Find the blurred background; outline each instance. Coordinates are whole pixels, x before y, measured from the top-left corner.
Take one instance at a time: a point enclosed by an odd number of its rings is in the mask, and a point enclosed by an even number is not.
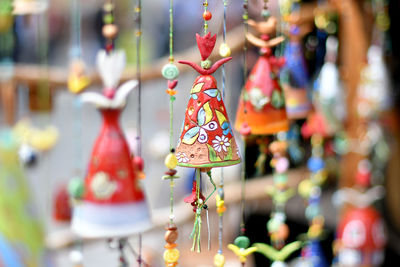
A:
[[[0,205],[0,221],[10,221],[6,224],[0,223],[0,266],[75,266],[71,261],[71,251],[81,250],[83,257],[83,266],[118,266],[119,253],[104,240],[80,240],[69,230],[69,223],[61,223],[54,220],[55,200],[61,189],[75,177],[84,178],[93,145],[102,125],[101,116],[93,106],[83,104],[78,96],[67,90],[69,66],[77,52],[76,39],[80,38],[82,59],[86,66],[86,72],[93,80],[87,91],[99,91],[103,89],[95,67],[96,53],[105,46],[102,34],[104,1],[96,0],[74,1],[58,0],[41,1],[46,7],[42,12],[11,15],[7,6],[13,1],[1,0],[0,5],[0,69],[2,147],[0,168],[1,190],[5,193],[13,187],[8,180],[21,180],[23,204]],[[341,133],[346,133],[348,143],[355,139],[365,121],[352,115],[352,107],[357,104],[357,89],[362,80],[352,77],[368,63],[367,54],[356,58],[354,51],[365,52],[371,44],[379,46],[385,65],[385,80],[371,89],[381,88],[376,94],[383,97],[382,105],[371,120],[380,129],[367,134],[377,134],[381,145],[375,154],[381,155],[382,163],[372,174],[373,185],[382,185],[386,190],[386,195],[374,203],[385,221],[387,241],[383,266],[395,266],[400,254],[400,200],[399,191],[400,129],[398,108],[399,96],[399,74],[398,1],[386,0],[372,1],[337,0],[327,3],[308,1],[297,3],[293,11],[303,15],[311,27],[301,39],[310,80],[308,86],[311,93],[315,90],[315,82],[326,59],[325,43],[328,36],[336,36],[339,41],[338,59],[335,63],[340,73],[343,86],[341,103],[346,115],[341,121],[340,131],[331,139],[332,143],[343,141]],[[164,266],[164,226],[168,219],[169,205],[169,183],[161,179],[165,172],[164,159],[169,151],[169,98],[165,93],[166,83],[159,72],[167,60],[169,36],[169,0],[148,0],[142,2],[142,37],[141,58],[143,70],[142,96],[142,147],[146,178],[142,182],[155,226],[143,235],[143,256],[150,266]],[[260,152],[257,144],[249,144],[245,150],[239,132],[234,132],[242,154],[246,155],[247,178],[250,186],[246,196],[246,230],[251,242],[270,242],[266,225],[274,204],[262,187],[272,183],[271,169],[267,163],[265,173],[259,174],[254,166]],[[177,168],[181,178],[175,181],[176,218],[179,231],[180,266],[214,266],[213,258],[218,249],[218,215],[213,207],[210,214],[212,249],[208,251],[204,248],[201,255],[190,251],[193,214],[190,207],[181,200],[191,193],[193,172],[190,168]],[[332,196],[337,189],[354,185],[358,159],[350,149],[335,154],[328,163],[331,172],[322,190],[321,211],[325,218],[326,236],[321,242],[327,262],[335,262],[332,246],[341,211],[332,202]],[[228,45],[231,45],[233,60],[226,65],[226,95],[224,100],[231,123],[235,121],[238,102],[244,82],[243,71],[243,1],[228,1],[227,18]],[[184,60],[183,56],[200,59],[195,44],[195,33],[203,30],[203,3],[197,0],[174,0],[174,47],[176,60]],[[241,165],[224,168],[226,205],[223,238],[226,266],[241,266],[236,256],[225,247],[239,234],[241,217],[240,200]],[[127,56],[127,66],[123,80],[134,79],[136,74],[136,1],[118,0],[115,4],[115,23],[120,29],[114,47],[124,50]],[[27,164],[8,168],[7,157],[13,147],[7,129],[15,129],[16,125],[22,127],[35,127],[43,136],[56,139],[51,147],[42,150],[22,152]],[[180,73],[174,110],[174,140],[178,140],[191,86],[197,74],[184,68]],[[305,214],[306,202],[298,194],[286,203],[287,223],[291,232],[288,240],[294,240],[309,228]],[[138,113],[138,93],[136,89],[129,97],[121,118],[121,124],[132,150],[137,153]],[[294,187],[309,176],[305,166],[312,151],[309,138],[300,137],[299,142],[304,155],[300,160],[291,160],[290,185]],[[29,207],[28,216],[38,225],[24,241],[18,239],[9,230],[15,210]],[[214,16],[209,23],[209,31],[221,37],[223,21],[223,1],[209,0],[209,9]],[[301,12],[302,8],[323,10],[326,5],[330,6],[328,18],[334,26],[322,30],[315,18],[309,18]],[[255,20],[263,20],[260,14],[264,1],[249,0],[249,17]],[[1,245],[4,241],[16,250],[23,264],[8,265],[5,258],[15,255]],[[249,257],[247,266],[264,266],[269,263],[259,253]],[[247,55],[249,71],[258,58],[258,49],[250,46]],[[267,8],[281,21],[278,1],[270,0]],[[17,232],[33,222],[23,219],[13,231]],[[139,248],[138,237],[134,236],[128,239],[134,248]],[[131,267],[137,265],[132,253],[126,252]],[[273,52],[278,56],[283,56],[284,43]],[[220,181],[221,170],[213,169],[215,180]],[[380,19],[383,29],[376,26],[378,13],[385,17]],[[76,2],[79,6],[81,23],[77,24]],[[307,119],[302,119],[294,123],[300,128]],[[45,259],[38,265],[32,255]],[[221,75],[219,71],[214,74],[220,86]],[[208,236],[203,228],[204,246]],[[33,2],[36,0],[13,0],[17,2]],[[20,203],[10,199],[1,203]],[[25,118],[28,126],[19,124]],[[211,190],[205,182],[206,193]],[[390,24],[386,25],[383,19],[388,19]],[[218,48],[213,53],[218,57]],[[282,34],[288,34],[282,27]],[[361,58],[360,62],[351,61]]]

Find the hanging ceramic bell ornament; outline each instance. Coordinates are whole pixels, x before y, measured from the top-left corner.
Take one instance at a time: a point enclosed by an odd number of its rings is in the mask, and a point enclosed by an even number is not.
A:
[[[284,65],[284,58],[275,58],[272,54],[271,48],[284,41],[283,37],[270,38],[276,30],[277,22],[274,17],[268,17],[267,21],[257,22],[248,19],[248,24],[261,34],[261,39],[249,33],[246,37],[249,42],[260,48],[261,55],[252,70],[249,76],[241,95],[235,123],[235,129],[239,131],[242,129],[243,125],[247,125],[251,130],[251,135],[268,135],[277,133],[281,131],[286,131],[290,128],[286,113],[284,96],[279,79],[279,69]]]
[[[379,213],[372,207],[359,208],[353,207],[346,212],[340,221],[337,230],[337,239],[335,242],[335,250],[337,250],[337,259],[340,266],[381,266],[384,259],[384,249],[386,242],[386,238],[383,221]]]
[[[38,14],[42,13],[46,11],[48,7],[48,1],[46,0],[14,0],[13,5],[14,5],[13,14],[16,15],[21,15]]]
[[[335,240],[334,249],[336,253],[338,262],[342,266],[379,266],[383,263],[384,257],[384,249],[387,240],[386,236],[384,223],[379,213],[371,204],[383,196],[383,190],[382,186],[375,186],[369,189],[370,181],[370,175],[369,162],[363,159],[358,166],[358,170],[355,181],[355,188],[344,188],[335,193],[336,202],[342,203],[346,202],[351,205],[340,219],[337,230],[337,239]]]
[[[95,93],[84,93],[81,97],[83,101],[95,104],[103,118],[103,125],[100,133],[94,145],[84,185],[84,194],[80,203],[75,206],[73,215],[72,230],[82,237],[101,238],[121,237],[141,232],[147,229],[151,226],[148,210],[144,194],[140,186],[135,168],[132,162],[130,150],[118,122],[122,110],[126,103],[126,97],[137,85],[137,81],[129,81],[117,88],[120,76],[125,65],[125,54],[121,51],[113,51],[108,53],[100,51],[97,58],[97,62],[100,74],[106,87],[102,95]]]
[[[309,76],[305,61],[301,40],[307,31],[293,24],[290,29],[289,35],[290,37],[289,41],[286,45],[284,55],[286,61],[281,73],[281,79],[285,94],[287,115],[289,119],[302,119],[306,118],[312,107],[308,92]]]
[[[181,135],[176,150],[176,156],[178,159],[178,166],[198,168],[208,168],[234,165],[240,163],[240,158],[238,149],[230,124],[225,106],[215,78],[212,75],[218,68],[231,59],[231,57],[221,59],[212,65],[208,58],[214,48],[216,39],[216,35],[212,36],[209,32],[206,36],[195,35],[202,59],[201,67],[194,63],[186,61],[179,61],[179,63],[188,65],[195,69],[200,75],[196,79],[192,87],[189,102],[186,109],[184,122]]]

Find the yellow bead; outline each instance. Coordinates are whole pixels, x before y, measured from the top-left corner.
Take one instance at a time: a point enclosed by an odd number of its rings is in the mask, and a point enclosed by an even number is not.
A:
[[[163,257],[165,262],[170,263],[172,263],[177,262],[180,256],[180,253],[178,249],[174,248],[175,249],[169,249],[165,251]]]
[[[217,267],[223,267],[225,263],[225,259],[224,255],[220,254],[216,254],[214,257],[214,266]]]
[[[312,181],[308,179],[307,179],[305,180],[304,180],[299,184],[298,189],[299,194],[304,198],[308,198],[312,187],[313,187]]]
[[[219,52],[220,56],[223,57],[229,57],[231,54],[231,50],[229,46],[225,43],[223,43],[220,45]]]
[[[178,161],[175,155],[176,154],[170,153],[170,155],[169,153],[165,159],[165,163],[164,161],[166,167],[169,169],[175,169],[178,163]]]

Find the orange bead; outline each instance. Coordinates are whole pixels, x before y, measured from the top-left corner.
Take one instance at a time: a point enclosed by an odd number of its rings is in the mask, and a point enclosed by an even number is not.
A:
[[[167,249],[172,249],[177,247],[178,245],[175,243],[168,243],[163,247]]]
[[[210,11],[205,11],[203,14],[203,16],[204,20],[208,21],[209,20],[212,18],[212,15]]]
[[[220,207],[219,207],[216,209],[217,213],[222,213],[226,211],[226,207],[224,206]]]
[[[172,96],[176,95],[177,91],[172,89],[167,89],[166,92],[168,94],[171,96]]]

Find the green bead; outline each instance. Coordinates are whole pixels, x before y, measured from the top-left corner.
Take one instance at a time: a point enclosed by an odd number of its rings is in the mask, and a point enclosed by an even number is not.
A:
[[[211,68],[211,64],[212,64],[211,60],[207,59],[208,60],[201,61],[201,67],[204,69],[209,69]]]
[[[103,19],[105,24],[112,24],[114,22],[114,18],[112,14],[108,14],[104,15]]]
[[[68,192],[71,198],[80,199],[83,197],[84,189],[84,183],[83,179],[79,178],[80,177],[76,177],[72,179],[71,180],[68,185]]]
[[[238,246],[237,247],[245,249],[249,247],[250,243],[250,241],[248,237],[244,236],[241,236],[237,237],[234,241],[234,245]]]
[[[162,75],[165,79],[172,80],[176,79],[179,75],[179,71],[177,67],[177,66],[172,63],[167,63],[169,64],[164,65],[162,69]]]
[[[248,14],[245,14],[241,17],[245,20],[248,20]]]
[[[273,176],[274,182],[276,184],[286,184],[288,180],[288,178],[286,174],[274,174],[274,178]]]
[[[268,232],[276,232],[278,229],[280,225],[280,222],[279,221],[272,218],[273,219],[270,219],[267,223],[267,228]]]
[[[171,100],[174,101],[176,100],[176,97],[175,96],[171,96]]]
[[[265,19],[268,19],[270,17],[270,13],[269,10],[265,9],[264,8],[261,12],[261,16]]]

